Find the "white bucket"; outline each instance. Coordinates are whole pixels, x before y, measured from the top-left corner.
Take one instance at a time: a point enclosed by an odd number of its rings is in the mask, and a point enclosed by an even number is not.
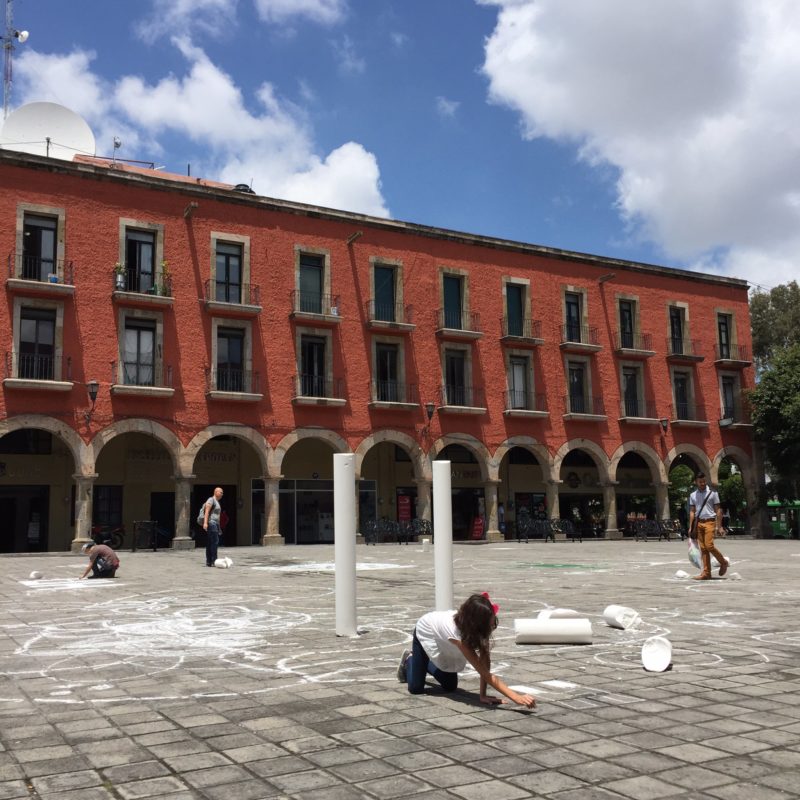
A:
[[[606,623],[611,627],[622,629],[627,629],[639,622],[640,618],[638,612],[630,608],[618,605],[608,605],[602,614]]]
[[[231,559],[227,557],[222,557],[215,560],[214,566],[218,568],[225,569],[232,567],[233,563]]]
[[[660,636],[655,636],[647,639],[643,644],[641,658],[645,670],[653,672],[662,672],[666,670],[671,663],[672,657],[672,646],[667,638]]]
[[[514,626],[517,644],[592,644],[592,631],[591,622],[587,619],[514,619]]]

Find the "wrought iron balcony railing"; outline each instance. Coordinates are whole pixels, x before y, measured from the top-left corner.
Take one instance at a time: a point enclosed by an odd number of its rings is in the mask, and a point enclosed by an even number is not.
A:
[[[700,340],[694,340],[681,337],[671,336],[666,339],[667,347],[667,352],[669,356],[679,357],[681,356],[689,358],[698,358],[702,356],[700,344]]]
[[[206,368],[207,391],[260,394],[260,374],[256,371],[227,367],[219,367],[215,368]]]
[[[407,384],[395,381],[374,381],[372,384],[372,396],[374,400],[378,402],[419,404],[418,384]]]
[[[689,402],[681,402],[673,405],[672,410],[673,414],[672,419],[675,421],[685,421],[706,422],[705,418],[702,413],[702,409],[698,407],[695,403]]]
[[[715,360],[726,360],[747,362],[751,361],[749,348],[747,346],[730,343],[721,344],[719,343],[715,345]]]
[[[511,337],[529,339],[537,339],[541,338],[541,320],[533,320],[527,317],[523,318],[511,318],[505,316],[501,319],[502,331],[503,337]]]
[[[138,361],[112,361],[111,366],[112,384],[119,384],[129,386],[134,386],[164,388],[173,388],[173,373],[171,365],[149,364]]]
[[[504,392],[505,409],[511,411],[515,410],[524,411],[537,411],[542,412],[546,411],[546,396],[543,394],[537,394],[524,390],[508,390]]]
[[[66,357],[63,361],[65,378],[62,377],[58,361],[55,356],[49,355],[12,353],[7,351],[5,357],[5,377],[31,380],[50,381],[71,380],[71,357]]]
[[[455,311],[443,308],[437,309],[437,328],[440,330],[446,329],[451,330],[457,330],[474,333],[481,333],[480,314],[477,312],[461,311]]]
[[[340,316],[339,296],[298,290],[292,290],[292,309],[295,314],[311,314],[333,316]]]
[[[112,273],[114,291],[118,291],[167,297],[172,297],[172,280],[169,274],[165,277],[130,269],[119,271],[115,269]]]
[[[652,334],[643,334],[624,331],[620,331],[615,334],[615,349],[620,350],[624,349],[627,350],[652,351]]]
[[[623,398],[621,402],[621,416],[626,417],[630,417],[652,419],[656,419],[656,406],[655,401],[638,398],[628,397],[630,398]]]
[[[413,306],[410,305],[404,306],[400,303],[391,304],[380,303],[373,300],[369,300],[366,305],[368,319],[371,321],[392,323],[413,324]]]
[[[570,343],[596,346],[600,345],[598,329],[596,327],[567,323],[561,326],[561,343],[564,344]]]
[[[440,405],[447,406],[454,406],[480,408],[485,407],[485,393],[483,387],[469,386],[458,384],[447,384],[439,389]]]
[[[209,279],[204,284],[205,301],[245,305],[260,306],[260,289],[258,285],[246,283],[242,284],[237,284]]]
[[[322,376],[311,374],[301,374],[295,376],[296,395],[299,397],[337,399],[344,399],[343,394],[343,380],[339,378],[328,379]]]
[[[41,282],[60,283],[73,286],[74,276],[73,262],[64,260],[16,253],[11,253],[8,257],[8,277]]]
[[[565,397],[565,406],[569,414],[605,415],[604,402],[602,397],[594,397],[586,395],[582,395],[570,394]]]

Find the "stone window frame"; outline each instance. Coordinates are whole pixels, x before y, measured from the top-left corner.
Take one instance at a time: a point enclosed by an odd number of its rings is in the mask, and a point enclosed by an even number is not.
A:
[[[468,342],[446,341],[440,342],[440,365],[441,375],[440,388],[442,391],[442,397],[443,405],[446,397],[443,391],[446,385],[446,355],[447,351],[459,351],[466,354],[465,361],[465,387],[469,389],[474,388],[473,379],[473,349],[472,344]]]
[[[129,318],[145,321],[155,322],[155,347],[154,372],[154,387],[162,387],[166,384],[163,365],[163,312],[155,310],[119,307],[117,317],[118,339],[118,358],[115,379],[115,385],[125,386],[123,369],[126,322]]]
[[[580,297],[580,310],[581,328],[589,328],[588,299],[588,288],[570,284],[561,284],[561,299],[562,325],[566,326],[567,322],[566,307],[566,293],[578,294]]]
[[[686,373],[689,377],[689,397],[688,401],[696,416],[700,410],[697,403],[696,394],[696,376],[693,366],[684,364],[676,365],[669,365],[670,386],[672,403],[673,418],[677,419],[676,415],[677,403],[675,397],[675,388],[674,377],[675,373]]]
[[[60,281],[64,281],[63,269],[65,258],[66,209],[62,207],[23,202],[18,202],[16,213],[15,252],[21,256],[24,248],[24,219],[26,214],[50,217],[56,219],[56,269]],[[20,261],[19,276],[16,262],[13,277],[21,277],[21,263]]]
[[[666,300],[666,333],[667,341],[671,341],[672,337],[670,314],[671,308],[679,308],[682,312],[682,334],[684,343],[692,341],[690,323],[689,303],[685,301],[673,300]]]
[[[119,263],[126,266],[126,234],[129,229],[148,232],[155,234],[155,246],[153,282],[155,286],[160,286],[163,278],[162,264],[164,260],[164,237],[165,227],[163,223],[158,223],[122,217],[119,220]]]
[[[522,287],[523,289],[523,301],[522,305],[523,315],[523,325],[525,319],[533,320],[532,307],[531,283],[530,279],[509,275],[502,275],[501,280],[502,304],[503,316],[504,320],[508,318],[508,307],[507,288],[509,284]]]
[[[641,310],[640,299],[638,295],[623,292],[619,292],[614,295],[615,300],[616,320],[617,330],[621,340],[622,333],[620,315],[620,302],[623,301],[631,302],[633,306],[633,329],[634,343],[640,341],[641,333]]]
[[[714,308],[714,318],[715,326],[714,337],[715,341],[719,346],[719,326],[718,324],[720,315],[729,317],[729,335],[730,339],[729,344],[733,350],[738,346],[738,340],[736,318],[736,313],[732,308],[718,307]]]
[[[405,378],[406,373],[405,366],[405,343],[402,337],[379,335],[372,335],[371,350],[371,400],[375,402],[379,401],[376,395],[377,375],[377,345],[381,344],[396,345],[398,352],[397,382],[403,387],[402,397],[397,402],[410,402],[408,398],[408,387]]]
[[[592,366],[593,360],[591,356],[582,354],[569,353],[564,355],[563,359],[565,380],[565,395],[568,404],[570,399],[569,370],[569,366],[570,362],[581,362],[584,366],[584,379],[585,383],[584,387],[585,395],[592,403],[592,413],[594,413],[593,402],[594,398],[593,389]],[[574,413],[569,411],[569,404],[567,408],[568,413]]]
[[[29,307],[47,310],[56,311],[56,317],[54,336],[53,381],[63,381],[63,350],[64,304],[60,301],[42,298],[20,297],[14,297],[13,310],[12,337],[12,378],[19,378],[19,360],[21,325],[21,312],[23,307]]]
[[[645,391],[645,365],[639,361],[631,360],[620,360],[618,363],[618,383],[620,394],[621,416],[628,416],[625,412],[624,377],[624,369],[635,369],[637,373],[637,400],[642,410],[646,412],[647,408],[647,399]],[[640,417],[647,417],[645,413],[637,415]]]
[[[334,377],[333,370],[333,345],[334,341],[333,330],[327,327],[296,326],[295,333],[296,372],[298,384],[295,387],[295,394],[300,395],[299,379],[302,374],[302,343],[303,337],[308,337],[321,338],[325,340],[325,380],[328,385],[333,386]]]
[[[330,249],[303,245],[301,244],[294,244],[294,255],[295,289],[299,292],[301,288],[300,277],[300,260],[302,255],[307,255],[322,256],[323,260],[323,295],[331,297],[332,293],[331,286],[331,254]]]
[[[241,277],[242,293],[241,302],[244,302],[244,286],[251,284],[251,239],[249,235],[236,234],[220,231],[210,231],[210,277],[212,290],[209,295],[210,299],[214,300],[216,296],[214,289],[216,280],[216,260],[218,244],[227,244],[240,245],[242,254],[241,269]]]
[[[516,348],[504,348],[504,361],[506,380],[506,387],[507,391],[511,391],[511,364],[512,358],[520,358],[525,359],[527,363],[526,376],[526,390],[528,394],[529,403],[535,404],[535,383],[533,357],[532,353],[530,349]]]
[[[719,401],[720,415],[721,419],[724,408],[723,380],[724,378],[733,379],[735,388],[734,397],[734,402],[741,405],[743,400],[743,385],[742,376],[739,371],[731,370],[719,370],[718,375],[718,383]]]
[[[403,261],[400,259],[386,258],[379,256],[370,256],[369,259],[370,270],[369,274],[370,282],[370,296],[373,301],[375,300],[375,267],[390,267],[394,269],[394,288],[395,304],[401,313],[401,319],[394,320],[397,322],[404,322],[403,316],[405,307],[404,295]]]
[[[211,317],[211,368],[216,375],[218,354],[218,331],[219,327],[243,330],[244,336],[243,369],[246,375],[251,375],[250,380],[245,385],[245,393],[252,393],[256,391],[253,385],[253,328],[252,321],[228,317],[215,317]],[[215,378],[212,391],[218,391]]]
[[[450,266],[438,265],[438,272],[439,277],[438,284],[439,308],[444,309],[444,276],[453,276],[461,278],[461,293],[462,315],[470,316],[470,285],[469,281],[470,273],[467,269]]]

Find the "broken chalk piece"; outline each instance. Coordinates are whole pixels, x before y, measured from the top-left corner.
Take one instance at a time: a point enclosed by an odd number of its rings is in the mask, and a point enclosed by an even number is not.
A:
[[[42,578],[43,577],[43,573],[39,571],[32,571],[30,574],[29,578],[32,580],[38,580]]]
[[[667,638],[660,636],[655,636],[647,639],[644,643],[642,649],[642,662],[645,670],[653,672],[663,672],[670,666],[672,658],[672,646]]]
[[[561,608],[553,608],[540,611],[537,618],[541,620],[554,619],[572,619],[583,618],[583,615],[573,609]]]
[[[222,558],[217,558],[214,564],[215,567],[225,569],[232,567],[233,562],[230,558],[226,557],[220,557]]]
[[[608,605],[603,613],[604,619],[609,626],[615,628],[626,629],[638,623],[640,618],[638,612],[630,608],[618,605]]]
[[[514,626],[517,644],[592,644],[592,631],[591,622],[587,619],[514,619]]]
[[[683,570],[678,569],[680,570],[677,570],[674,577],[680,579],[685,579],[689,577],[689,574]]]

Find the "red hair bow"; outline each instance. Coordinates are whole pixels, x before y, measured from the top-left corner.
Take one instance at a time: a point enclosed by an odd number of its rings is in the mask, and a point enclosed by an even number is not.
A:
[[[482,596],[490,602],[493,612],[496,616],[500,608],[497,604],[491,602],[488,592],[482,592]]]

